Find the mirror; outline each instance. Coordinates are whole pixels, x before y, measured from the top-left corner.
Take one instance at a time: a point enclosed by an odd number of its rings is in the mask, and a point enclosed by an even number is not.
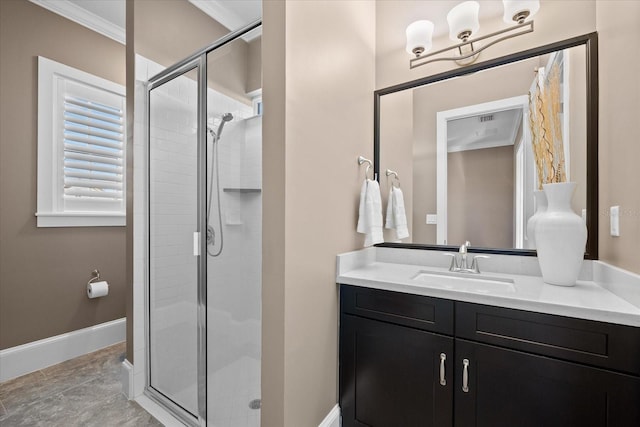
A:
[[[535,94],[538,89],[554,98],[554,130],[563,142],[563,165],[567,180],[578,184],[571,204],[575,212],[582,215],[590,232],[584,257],[597,259],[597,35],[594,33],[375,91],[374,168],[379,177],[384,199],[393,180],[384,173],[388,169],[397,171],[404,198],[410,237],[400,242],[381,244],[386,246],[451,250],[467,240],[471,241],[474,251],[526,255],[536,255],[526,230],[528,219],[535,213],[534,192],[539,186],[531,141],[530,108],[536,108]]]

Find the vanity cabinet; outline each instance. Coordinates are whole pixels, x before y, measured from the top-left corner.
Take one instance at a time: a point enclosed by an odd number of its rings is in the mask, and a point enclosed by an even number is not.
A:
[[[463,379],[463,361],[468,360],[468,387],[466,392],[460,387],[455,386],[455,426],[514,427],[565,427],[640,426],[640,378],[578,364],[503,348],[456,339],[456,377]]]
[[[453,302],[418,296],[407,298],[402,294],[385,291],[343,286],[341,293],[340,356],[340,389],[343,426],[439,426],[452,425],[453,415],[453,336],[453,316]]]
[[[345,314],[342,325],[343,355],[341,368],[343,373],[342,392],[343,426],[428,426],[452,425],[453,394],[452,373],[453,360],[444,360],[443,370],[449,368],[450,380],[448,386],[440,387],[440,354],[453,358],[453,338],[435,334],[411,328]]]
[[[605,323],[353,286],[341,285],[340,347],[340,403],[344,426],[394,427],[431,426],[544,427],[640,426],[640,329]]]

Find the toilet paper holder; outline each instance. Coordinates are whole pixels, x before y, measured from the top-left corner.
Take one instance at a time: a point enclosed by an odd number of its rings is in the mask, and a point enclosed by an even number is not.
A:
[[[91,273],[93,277],[88,281],[88,285],[97,281],[100,281],[101,277],[100,278],[100,273],[98,269],[96,269]]]
[[[103,297],[107,296],[109,292],[109,285],[103,278],[101,281],[101,276],[99,270],[95,269],[92,273],[92,278],[88,282],[86,288],[87,296],[91,299]]]

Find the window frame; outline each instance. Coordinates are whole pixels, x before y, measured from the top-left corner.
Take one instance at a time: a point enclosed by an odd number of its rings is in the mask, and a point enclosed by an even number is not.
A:
[[[62,132],[60,128],[62,122],[63,106],[58,103],[61,79],[78,83],[122,97],[123,118],[126,118],[125,102],[126,90],[124,86],[38,55],[38,98],[37,105],[38,111],[37,140],[38,149],[37,162],[37,227],[81,227],[104,226],[126,226],[126,123],[123,122],[123,136],[122,173],[123,195],[121,210],[116,211],[99,209],[100,202],[96,202],[94,210],[76,211],[65,210],[64,203],[61,202],[64,192],[64,160]]]

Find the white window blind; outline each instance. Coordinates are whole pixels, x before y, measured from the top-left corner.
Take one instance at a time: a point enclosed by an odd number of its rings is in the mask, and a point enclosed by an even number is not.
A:
[[[124,142],[123,123],[123,111],[116,107],[100,104],[87,99],[70,96],[64,96],[64,197],[69,198],[88,199],[101,198],[119,201],[123,200],[124,179],[123,170],[124,165],[123,146]]]
[[[39,62],[39,78],[38,171],[38,226],[73,226],[124,225],[126,191],[125,184],[125,105],[124,90],[122,86],[40,57]]]

